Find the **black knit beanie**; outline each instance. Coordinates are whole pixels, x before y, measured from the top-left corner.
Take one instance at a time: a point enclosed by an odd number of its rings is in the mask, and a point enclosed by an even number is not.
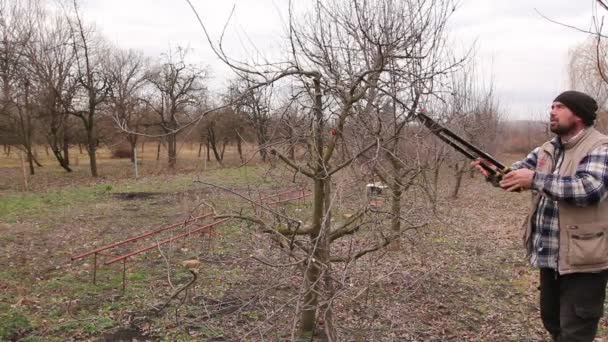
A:
[[[596,113],[598,106],[596,102],[593,98],[586,94],[581,92],[570,90],[571,91],[566,91],[560,94],[555,98],[553,102],[560,102],[570,109],[573,113],[581,118],[586,126],[591,126],[596,118]]]

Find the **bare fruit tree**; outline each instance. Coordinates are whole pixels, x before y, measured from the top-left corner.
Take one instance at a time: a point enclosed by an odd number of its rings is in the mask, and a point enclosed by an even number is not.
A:
[[[337,279],[344,279],[332,265],[336,262],[344,263],[343,272],[347,272],[356,260],[387,246],[398,234],[386,235],[373,232],[372,223],[378,215],[364,203],[343,219],[334,219],[333,213],[340,210],[335,187],[353,189],[357,186],[348,187],[344,182],[346,168],[371,150],[384,148],[394,137],[389,134],[382,135],[375,130],[364,143],[346,135],[359,116],[363,120],[377,120],[378,110],[385,102],[386,97],[378,94],[392,94],[389,88],[390,75],[420,74],[411,61],[433,58],[446,22],[454,7],[450,1],[427,1],[359,0],[354,1],[314,1],[309,12],[299,19],[291,12],[289,22],[289,57],[281,62],[270,62],[266,64],[238,63],[223,53],[221,42],[217,45],[208,37],[218,56],[249,84],[249,91],[275,89],[274,92],[288,92],[307,126],[302,134],[307,142],[303,161],[290,158],[288,148],[293,142],[274,142],[271,152],[296,174],[306,179],[312,191],[312,206],[310,211],[301,221],[296,217],[284,214],[274,216],[276,221],[268,217],[249,218],[274,236],[281,235],[282,241],[293,247],[288,255],[301,268],[303,280],[293,339],[311,340],[320,331],[331,341],[339,340],[332,306],[348,289]],[[344,240],[363,232],[371,233],[359,249],[341,249]],[[421,226],[420,222],[410,222],[400,232]],[[359,200],[361,192],[350,192],[349,198]],[[417,107],[411,101],[405,100],[409,109]]]

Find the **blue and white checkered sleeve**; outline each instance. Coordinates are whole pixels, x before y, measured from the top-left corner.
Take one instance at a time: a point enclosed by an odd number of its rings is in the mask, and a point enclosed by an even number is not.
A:
[[[533,181],[533,187],[555,201],[563,201],[572,205],[583,206],[591,205],[599,202],[605,199],[608,194],[608,145],[601,145],[589,153],[578,165],[576,172],[573,176],[561,176],[536,172]]]
[[[524,168],[534,170],[536,167],[537,160],[540,147],[537,147],[531,152],[527,155],[525,159],[518,161],[514,163],[510,166],[511,170],[523,169]]]

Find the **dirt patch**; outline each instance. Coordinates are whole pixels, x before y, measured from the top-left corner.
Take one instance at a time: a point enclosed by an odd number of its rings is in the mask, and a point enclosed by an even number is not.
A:
[[[149,192],[121,192],[117,193],[113,193],[112,196],[117,199],[126,200],[146,199],[157,196],[161,195],[161,193]]]
[[[121,327],[121,328],[111,331],[105,333],[100,337],[99,342],[129,341],[152,341],[157,339],[150,336],[146,336],[139,328],[135,327]]]

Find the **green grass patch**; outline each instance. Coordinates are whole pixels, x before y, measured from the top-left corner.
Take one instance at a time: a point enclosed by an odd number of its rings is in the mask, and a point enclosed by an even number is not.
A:
[[[0,311],[4,311],[5,312],[0,314],[0,341],[6,341],[15,340],[25,333],[32,329],[32,326],[29,320],[25,314],[18,310],[13,309],[9,308],[6,310],[2,310],[0,307]]]
[[[112,190],[112,187],[108,185],[96,185],[92,186],[82,186],[57,190],[51,190],[46,192],[34,193],[27,192],[19,193],[10,193],[4,196],[0,197],[0,221],[4,221],[13,223],[23,218],[47,217],[51,215],[58,209],[84,203],[89,203],[99,199]]]
[[[51,293],[55,293],[70,298],[80,298],[92,296],[99,296],[109,291],[122,289],[122,271],[105,267],[97,269],[97,280],[95,285],[92,280],[92,274],[88,274],[79,276],[69,273],[64,273],[42,282],[40,282],[34,287],[33,292],[42,296]],[[132,271],[127,269],[126,279],[127,283],[127,291],[134,289],[138,289],[145,288],[149,282],[150,276],[147,271],[139,270]]]
[[[263,168],[258,166],[245,167],[214,170],[198,174],[177,175],[169,177],[148,177],[137,180],[130,180],[111,184],[100,184],[89,186],[79,186],[37,193],[27,192],[17,192],[6,194],[0,198],[0,221],[12,223],[24,218],[48,217],[55,210],[81,204],[91,203],[112,192],[178,192],[202,187],[202,184],[193,182],[199,180],[220,185],[227,185],[227,181],[232,186],[267,183],[272,182],[271,178],[264,180],[262,172]]]
[[[169,176],[149,177],[145,177],[138,180],[129,180],[114,186],[114,192],[147,192],[170,193],[184,191],[194,189],[207,187],[207,185],[195,182],[198,180],[208,183],[224,186],[232,186],[257,185],[274,182],[272,179],[263,176],[264,167],[260,166],[244,166],[237,168],[227,168],[211,170],[199,173],[181,174]]]
[[[208,182],[220,185],[224,184],[224,185],[228,184],[236,186],[249,185],[258,184],[256,185],[273,183],[277,181],[263,172],[267,170],[267,166],[243,166],[236,168],[227,168],[212,170],[200,174],[195,178]]]
[[[97,317],[92,317],[84,317],[70,321],[55,324],[55,326],[51,329],[51,333],[57,333],[73,335],[97,335],[103,331],[113,327],[117,324],[111,319],[103,316]]]

